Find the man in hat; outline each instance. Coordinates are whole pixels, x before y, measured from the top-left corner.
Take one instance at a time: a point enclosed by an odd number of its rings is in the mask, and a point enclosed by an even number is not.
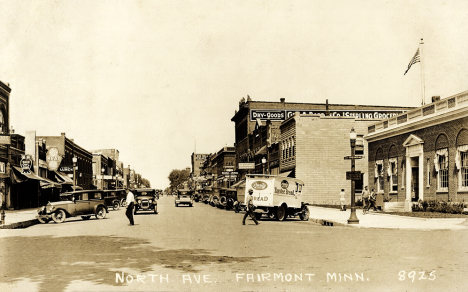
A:
[[[251,189],[249,189],[245,199],[246,204],[247,208],[246,212],[243,218],[243,223],[241,224],[245,225],[245,221],[248,215],[249,216],[255,221],[256,225],[260,224],[258,223],[253,212],[254,208],[253,202],[253,198],[252,193],[253,195],[253,190]]]
[[[126,204],[127,208],[126,211],[126,215],[130,222],[130,225],[134,225],[133,215],[134,207],[134,200],[135,202],[134,194],[127,188],[126,187],[125,191],[127,195],[126,200]]]

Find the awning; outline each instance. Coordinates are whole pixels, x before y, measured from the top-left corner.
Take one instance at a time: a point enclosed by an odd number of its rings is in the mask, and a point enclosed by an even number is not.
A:
[[[70,178],[69,178],[67,174],[57,171],[55,171],[57,181],[58,181],[62,184],[73,184],[73,180]]]
[[[267,146],[263,146],[260,150],[255,153],[256,156],[261,155],[266,155],[267,153]]]
[[[57,188],[61,188],[61,184],[60,183],[56,183],[46,178],[38,176],[34,172],[28,173],[22,173],[22,169],[16,166],[13,166],[13,169],[17,172],[16,174],[20,173],[19,174],[27,178],[27,179],[31,179],[40,181],[40,184],[41,188],[50,188],[54,187]]]
[[[289,171],[287,172],[281,173],[277,176],[290,177],[292,176],[290,176],[293,171]]]
[[[245,187],[245,180],[242,180],[232,185],[231,186],[230,188]]]
[[[72,186],[70,187],[74,190],[83,190],[83,188],[79,186]]]

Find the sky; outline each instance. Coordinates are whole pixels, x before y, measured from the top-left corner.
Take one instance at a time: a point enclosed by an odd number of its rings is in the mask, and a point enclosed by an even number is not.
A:
[[[58,136],[63,133],[84,149],[118,149],[122,161],[151,182],[153,188],[164,188],[169,185],[168,176],[172,169],[191,167],[190,157],[192,153],[213,153],[225,146],[234,146],[234,124],[231,120],[241,98],[248,95],[255,101],[278,101],[284,97],[287,102],[308,103],[357,104],[364,105],[421,106],[421,62],[414,65],[404,74],[423,37],[424,76],[426,104],[435,94],[443,98],[468,90],[468,16],[468,1],[313,1],[178,1],[116,0],[66,1],[30,1],[0,0],[0,80],[11,85],[10,124],[19,135],[34,130],[38,136]]]

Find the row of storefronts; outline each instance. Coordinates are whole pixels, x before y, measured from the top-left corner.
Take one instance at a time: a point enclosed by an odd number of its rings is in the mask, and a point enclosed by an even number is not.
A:
[[[307,202],[319,204],[335,204],[339,202],[339,191],[344,188],[349,202],[351,181],[347,175],[351,167],[346,157],[351,155],[350,132],[356,132],[355,147],[356,163],[355,167],[360,179],[355,179],[357,199],[365,185],[377,192],[383,192],[388,200],[401,203],[402,208],[410,211],[410,203],[423,199],[437,199],[462,202],[468,197],[468,92],[441,99],[435,96],[432,103],[419,108],[406,107],[351,105],[315,104],[288,103],[283,99],[279,102],[260,102],[242,99],[239,104],[239,109],[231,120],[235,123],[234,164],[230,159],[219,163],[220,152],[203,156],[205,161],[199,168],[200,177],[213,177],[214,182],[228,167],[237,174],[234,180],[242,180],[246,173],[261,173],[300,178],[305,184],[303,191]]]
[[[61,193],[74,190],[85,189],[112,189],[126,187],[139,187],[142,182],[142,176],[129,167],[124,167],[123,162],[119,161],[119,151],[115,149],[107,149],[87,150],[77,144],[74,140],[67,137],[65,132],[58,136],[37,136],[35,131],[26,131],[25,135],[14,134],[14,130],[10,128],[9,109],[11,88],[8,84],[0,81],[0,189],[4,194],[4,207],[11,209],[20,209],[37,207],[45,204],[49,201],[58,201]]]

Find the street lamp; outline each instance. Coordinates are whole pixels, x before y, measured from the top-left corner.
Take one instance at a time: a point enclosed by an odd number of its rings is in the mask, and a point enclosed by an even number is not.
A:
[[[261,161],[262,163],[263,170],[263,174],[265,174],[265,165],[267,161],[265,157],[263,157]]]
[[[76,173],[77,165],[76,167],[77,162],[77,158],[75,155],[72,159],[73,165],[73,190],[76,191]]]
[[[104,189],[104,173],[105,169],[104,166],[101,170],[101,175],[102,173],[101,178],[101,185],[103,191]]]
[[[355,181],[353,176],[355,171],[355,158],[356,160],[355,153],[356,139],[357,135],[353,127],[349,135],[350,136],[351,154],[351,205],[351,212],[350,217],[348,220],[348,224],[359,224],[359,220],[356,215],[355,200]]]

